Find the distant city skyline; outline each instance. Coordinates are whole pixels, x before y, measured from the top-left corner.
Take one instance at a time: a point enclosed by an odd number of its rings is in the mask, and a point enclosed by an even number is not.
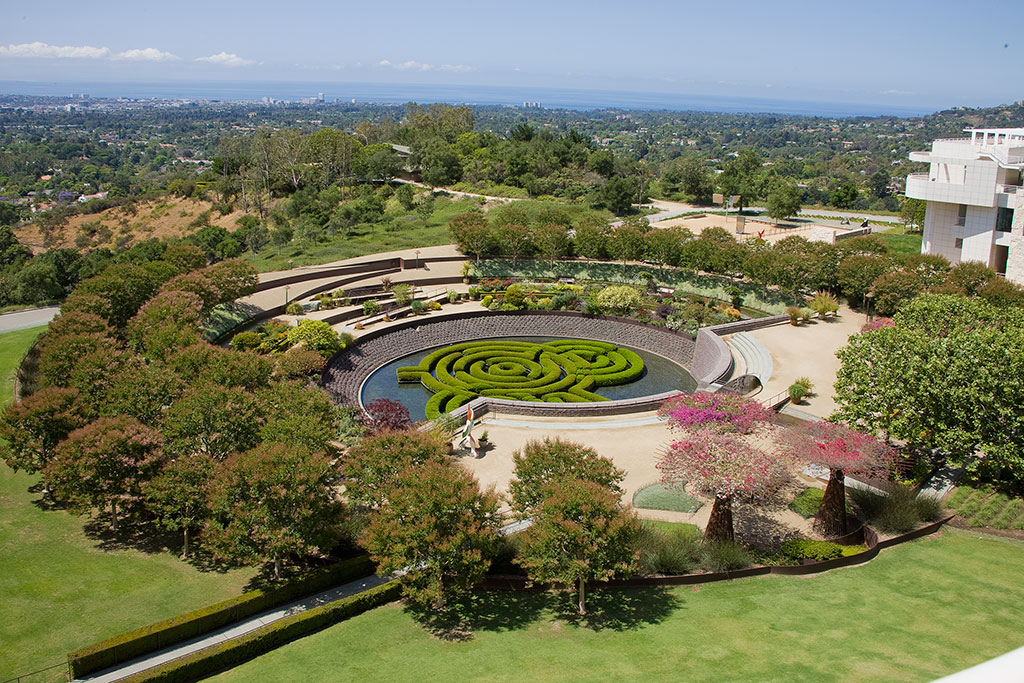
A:
[[[890,3],[873,0],[851,5],[792,0],[773,4],[739,0],[728,5],[650,1],[629,6],[605,1],[549,3],[525,0],[517,4],[445,2],[429,4],[400,0],[380,5],[301,0],[283,5],[260,0],[244,3],[143,3],[112,0],[89,7],[58,0],[43,5],[8,7],[0,31],[0,81],[65,82],[296,81],[330,83],[400,83],[587,89],[791,100],[885,104],[898,108],[945,108],[955,106],[987,106],[1024,99],[1018,85],[1008,76],[1021,61],[1023,40],[1015,44],[1024,15],[1024,3],[1013,0],[966,5],[918,0]]]

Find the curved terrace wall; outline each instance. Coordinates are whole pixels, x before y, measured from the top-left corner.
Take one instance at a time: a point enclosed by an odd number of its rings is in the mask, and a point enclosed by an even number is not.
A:
[[[502,337],[549,336],[598,340],[645,350],[667,358],[690,370],[696,344],[687,334],[626,319],[554,311],[494,312],[482,310],[422,319],[415,319],[374,331],[360,338],[358,344],[333,357],[322,374],[323,385],[337,402],[358,405],[360,386],[377,368],[397,358],[430,348],[479,339]]]

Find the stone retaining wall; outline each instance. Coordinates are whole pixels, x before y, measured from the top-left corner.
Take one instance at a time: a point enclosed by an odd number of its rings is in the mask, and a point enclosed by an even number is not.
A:
[[[599,340],[649,351],[667,358],[689,369],[693,360],[694,342],[688,335],[630,320],[568,312],[538,311],[496,313],[484,310],[476,312],[466,312],[420,320],[412,320],[375,331],[361,337],[357,345],[335,356],[328,364],[322,376],[322,384],[338,403],[357,405],[360,387],[367,377],[380,366],[405,355],[430,348],[479,339],[501,337],[544,336]]]

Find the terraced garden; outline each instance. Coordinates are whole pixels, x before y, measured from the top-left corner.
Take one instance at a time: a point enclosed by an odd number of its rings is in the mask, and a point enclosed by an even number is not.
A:
[[[560,340],[548,342],[502,341],[465,342],[444,347],[429,353],[415,366],[399,367],[396,372],[398,382],[420,383],[434,394],[426,405],[426,418],[431,419],[460,406],[479,396],[554,403],[604,401],[609,399],[589,391],[595,387],[620,385],[634,381],[644,373],[644,362],[635,352],[606,342],[577,340]]]

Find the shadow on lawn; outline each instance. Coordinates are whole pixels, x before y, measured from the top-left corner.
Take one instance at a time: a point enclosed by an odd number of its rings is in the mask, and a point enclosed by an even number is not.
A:
[[[597,589],[587,595],[587,615],[578,615],[575,593],[556,593],[541,591],[495,591],[481,590],[450,604],[442,610],[427,609],[407,604],[406,609],[423,627],[442,640],[459,641],[472,640],[474,632],[483,631],[503,632],[528,628],[548,613],[555,620],[578,627],[599,630],[627,631],[662,622],[683,605],[678,597],[668,590],[657,588],[636,589]]]

